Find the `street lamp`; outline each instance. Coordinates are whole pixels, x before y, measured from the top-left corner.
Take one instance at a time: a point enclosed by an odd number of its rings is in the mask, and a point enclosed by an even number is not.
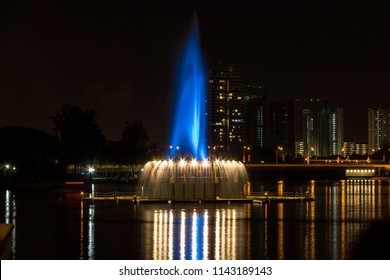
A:
[[[243,163],[247,162],[246,161],[246,155],[248,159],[248,162],[250,162],[250,153],[249,155],[250,147],[248,146],[244,146],[243,149]]]
[[[312,155],[310,156],[315,158],[315,164],[317,159],[317,154],[315,152],[315,148],[314,147],[310,147],[311,154]]]
[[[94,171],[95,173],[95,168],[91,166],[89,167],[88,168],[89,177],[92,179],[93,175]]]
[[[278,146],[275,153],[276,155],[275,154],[276,160],[276,164],[278,164],[278,155],[279,151],[282,152],[283,152],[283,148],[284,147]]]

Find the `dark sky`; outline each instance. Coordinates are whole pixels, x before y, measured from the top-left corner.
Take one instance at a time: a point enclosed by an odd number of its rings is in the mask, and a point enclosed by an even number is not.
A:
[[[169,144],[168,133],[171,114],[172,94],[175,63],[182,44],[189,31],[196,10],[198,17],[203,52],[207,64],[211,67],[218,61],[237,64],[245,82],[265,85],[272,88],[272,98],[334,97],[337,104],[344,109],[345,140],[367,141],[367,111],[369,107],[389,107],[390,73],[390,1],[363,0],[347,1],[278,1],[272,0],[246,1],[138,1],[122,0],[32,1],[4,0],[0,5],[0,125],[21,125],[52,132],[52,123],[49,117],[65,103],[79,106],[82,110],[91,109],[96,112],[99,125],[108,139],[117,140],[124,126],[124,122],[136,119],[142,120],[152,139],[163,145]]]

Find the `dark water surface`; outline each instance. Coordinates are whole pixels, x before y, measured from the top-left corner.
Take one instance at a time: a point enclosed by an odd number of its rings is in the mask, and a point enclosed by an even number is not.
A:
[[[272,191],[297,192],[308,192],[316,199],[312,202],[293,202],[261,204],[236,202],[198,203],[141,203],[136,205],[129,201],[98,201],[92,202],[80,200],[80,191],[77,186],[66,188],[42,188],[4,189],[0,191],[0,223],[13,223],[15,227],[12,236],[13,258],[26,260],[97,259],[110,260],[135,259],[140,260],[161,259],[202,259],[221,260],[268,259],[272,260],[289,259],[296,260],[307,259],[373,259],[384,258],[389,259],[388,250],[383,250],[379,256],[379,249],[388,246],[390,206],[389,181],[356,180],[350,181],[320,182],[316,181],[294,182],[262,182],[252,183],[252,192]],[[134,191],[134,187],[94,184],[94,192],[119,191]]]

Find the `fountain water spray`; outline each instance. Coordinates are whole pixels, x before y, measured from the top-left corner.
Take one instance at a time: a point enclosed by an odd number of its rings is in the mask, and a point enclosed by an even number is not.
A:
[[[150,161],[145,165],[138,184],[138,192],[140,196],[151,199],[180,201],[203,200],[213,200],[219,198],[236,198],[246,196],[249,186],[247,173],[243,164],[237,161],[223,160],[208,160],[206,140],[207,130],[207,105],[206,101],[207,87],[207,77],[201,52],[199,37],[198,24],[195,18],[188,40],[181,57],[177,75],[175,115],[173,121],[173,127],[171,139],[172,146],[170,153],[170,159]]]
[[[207,128],[206,116],[207,112],[206,108],[207,78],[204,64],[201,52],[198,25],[195,17],[191,31],[183,52],[179,60],[180,61],[178,69],[176,87],[176,104],[174,114],[172,134],[171,138],[172,148],[170,154],[171,159],[176,153],[191,155],[198,159],[204,160],[207,156],[206,138]]]

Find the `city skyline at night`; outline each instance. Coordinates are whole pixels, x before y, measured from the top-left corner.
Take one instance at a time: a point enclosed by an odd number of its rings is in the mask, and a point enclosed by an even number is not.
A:
[[[236,64],[245,82],[267,86],[272,89],[270,99],[290,99],[314,97],[324,98],[333,97],[337,105],[344,109],[344,139],[350,141],[367,142],[367,117],[369,108],[390,108],[389,99],[385,98],[390,88],[387,78],[389,73],[387,52],[389,48],[387,12],[390,6],[386,1],[375,1],[354,3],[325,1],[291,3],[286,1],[279,3],[243,1],[191,1],[184,3],[177,1],[145,4],[140,1],[131,2],[123,1],[112,3],[102,1],[53,3],[43,1],[38,4],[32,3],[21,6],[8,2],[1,13],[3,36],[0,93],[2,100],[0,107],[0,126],[21,125],[53,133],[50,117],[64,104],[68,103],[96,111],[98,123],[108,139],[118,139],[126,120],[140,119],[150,133],[151,139],[163,145],[167,144],[171,117],[175,67],[182,44],[192,21],[194,12],[198,14],[200,38],[208,70],[213,70],[219,61]]]
[[[336,272],[339,277],[367,278],[385,275],[387,251],[377,249],[384,247],[390,234],[390,57],[390,0],[335,1],[205,0],[178,1],[102,0],[31,1],[2,2],[0,13],[0,148],[0,258],[5,265],[1,275],[9,279],[38,276],[43,280],[72,275],[98,280],[104,277],[199,277],[222,276],[226,278],[263,276],[316,278],[328,271]],[[297,263],[284,265],[288,260],[320,260],[320,266]],[[46,260],[72,262],[68,269],[46,264]],[[334,260],[375,261],[361,270],[361,262],[335,264]],[[75,260],[103,260],[96,267]],[[42,260],[42,264],[30,266],[28,260]],[[183,260],[214,261],[194,264]]]

